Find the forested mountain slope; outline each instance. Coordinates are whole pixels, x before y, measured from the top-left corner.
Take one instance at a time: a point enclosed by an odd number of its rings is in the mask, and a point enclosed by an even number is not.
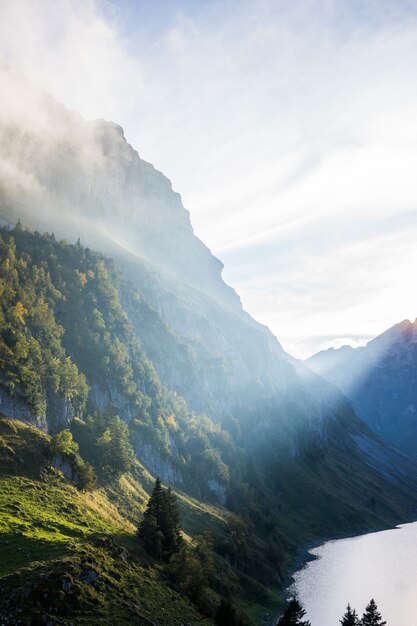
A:
[[[142,486],[150,486],[150,477],[137,462],[132,465],[131,471],[116,483],[87,492],[77,490],[73,482],[54,467],[50,437],[43,432],[17,421],[0,418],[0,591],[0,621],[5,624],[40,624],[50,622],[57,624],[122,624],[133,623],[144,626],[156,623],[167,626],[179,626],[184,623],[213,624],[212,620],[203,616],[187,597],[170,585],[163,565],[148,556],[136,536],[136,527],[132,522],[143,508],[147,495]],[[198,522],[201,512],[190,500],[183,500],[182,508],[193,521],[194,528],[202,530],[205,525]],[[215,528],[217,518],[207,506],[205,514]],[[121,504],[131,490],[135,494],[128,506]],[[213,605],[219,600],[213,594]],[[219,517],[219,526],[226,523]],[[115,495],[120,498],[115,507]]]
[[[157,336],[176,338],[138,290],[116,270],[113,262],[97,252],[25,230],[20,223],[14,230],[2,230],[0,245],[1,328],[0,338],[2,412],[54,433],[69,426],[85,460],[93,464],[100,484],[111,490],[116,504],[134,512],[130,521],[139,522],[141,510],[134,507],[135,489],[120,497],[120,479],[135,463],[121,442],[133,447],[138,459],[156,476],[199,499],[220,504],[237,517],[221,531],[214,550],[238,576],[237,598],[259,585],[259,597],[252,598],[253,606],[269,603],[268,587],[279,586],[298,544],[320,537],[370,527],[381,527],[409,517],[416,506],[417,466],[381,444],[355,416],[343,396],[311,373],[310,381],[290,363],[285,364],[293,383],[280,395],[265,397],[262,403],[235,406],[234,413],[215,420],[190,412],[185,401],[160,380],[146,351],[144,337],[154,346]],[[136,311],[133,324],[122,300]],[[198,532],[194,519],[186,531]]]
[[[345,346],[337,350],[332,349],[316,354],[306,361],[309,367],[335,384],[350,398],[357,413],[384,439],[413,457],[417,457],[417,323],[404,320],[369,342],[363,347],[353,348]]]
[[[263,397],[284,389],[291,374],[285,366],[286,356],[275,337],[243,311],[238,296],[221,278],[222,265],[193,233],[188,214],[167,178],[144,161],[127,142],[121,129],[112,123],[103,121],[85,122],[78,114],[71,112],[9,69],[0,66],[0,84],[4,99],[0,114],[0,216],[14,225],[20,217],[26,227],[49,232],[73,242],[80,236],[82,244],[111,255],[140,290],[175,336],[177,345],[170,348],[170,362],[167,366],[157,358],[162,342],[153,342],[156,367],[170,378],[175,389],[189,400],[193,408],[225,415],[244,394],[247,400],[250,391]],[[135,318],[135,305],[129,309]]]
[[[237,294],[221,280],[221,264],[194,235],[185,209],[165,177],[139,158],[116,125],[102,121],[88,123],[3,67],[0,74],[6,104],[0,111],[0,214],[9,223],[0,234],[0,414],[32,424],[48,436],[70,428],[83,460],[94,466],[98,488],[111,498],[119,513],[134,525],[140,521],[142,507],[135,504],[138,493],[150,490],[149,473],[174,486],[189,504],[184,509],[186,532],[193,536],[209,529],[220,576],[211,581],[212,604],[201,609],[211,618],[220,598],[233,598],[245,610],[247,623],[272,603],[271,590],[279,587],[298,546],[310,540],[409,520],[417,508],[417,465],[381,442],[355,414],[346,398],[333,386],[287,355],[271,332],[243,311]],[[10,454],[8,469],[20,476],[19,455]],[[49,488],[43,482],[38,495],[42,499]],[[0,442],[4,449],[13,448],[6,439]],[[16,511],[18,520],[28,512]],[[125,479],[136,471],[135,480]],[[49,466],[45,457],[41,470]]]

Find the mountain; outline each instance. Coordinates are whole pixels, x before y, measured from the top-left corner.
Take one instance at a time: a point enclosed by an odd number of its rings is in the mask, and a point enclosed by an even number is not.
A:
[[[256,393],[258,385],[267,386],[269,394],[284,387],[283,372],[287,358],[275,337],[243,311],[238,295],[221,280],[222,265],[193,233],[188,214],[167,178],[143,160],[127,142],[120,127],[105,121],[85,122],[78,114],[71,112],[9,69],[2,66],[0,73],[0,86],[5,97],[0,115],[0,215],[13,225],[19,217],[26,226],[39,231],[54,232],[57,237],[75,241],[79,236],[83,244],[102,251],[111,256],[141,291],[168,329],[165,345],[170,343],[168,363],[159,337],[146,336],[147,347],[154,352],[156,370],[171,378],[170,383],[196,410],[225,415],[252,387]],[[135,307],[130,307],[133,318],[139,314]],[[138,327],[144,321],[139,318],[134,322]]]
[[[2,147],[0,158],[0,211],[5,219],[15,221],[16,211],[27,226],[43,231],[54,231],[58,238],[76,239],[80,236],[85,244],[112,254],[123,250],[148,260],[208,294],[235,308],[241,309],[237,294],[221,280],[222,264],[193,233],[188,212],[184,209],[179,194],[173,191],[170,181],[150,164],[143,160],[126,140],[122,128],[114,123],[101,120],[86,122],[76,113],[68,110],[42,91],[6,66],[0,65],[0,80],[2,103],[0,114],[0,136]]]
[[[136,543],[135,530],[154,476],[173,486],[183,502],[184,527],[188,541],[207,531],[211,534],[217,574],[208,583],[210,602],[193,606],[211,620],[221,597],[234,600],[251,626],[272,604],[300,544],[319,539],[410,520],[417,506],[417,464],[381,441],[356,415],[339,390],[287,354],[268,329],[244,312],[237,294],[221,280],[221,264],[193,234],[188,214],[167,179],[139,157],[116,124],[102,121],[86,122],[8,68],[1,67],[0,78],[4,104],[0,112],[0,214],[3,219],[0,244],[0,409],[11,431],[0,439],[8,463],[0,483],[5,485],[4,502],[16,516],[23,550],[28,540],[37,555],[44,537],[20,522],[30,517],[33,501],[21,501],[7,476],[30,477],[30,455],[21,453],[21,438],[41,432],[50,447],[50,437],[68,429],[79,448],[80,462],[62,478],[65,465],[35,446],[32,454],[39,467],[33,491],[36,507],[48,497],[48,475],[60,472],[60,493],[74,494],[74,477],[85,462],[93,467],[98,481],[91,498],[105,495],[98,505],[100,517],[109,515],[107,500],[130,525],[119,545]],[[60,552],[55,563],[15,562],[2,589],[9,589],[43,573],[45,564],[60,571],[65,555]],[[112,575],[105,575],[106,585],[80,589],[93,604],[119,586]],[[52,502],[51,518],[62,517],[68,529],[73,525],[71,499],[65,511]],[[139,549],[128,585],[133,586],[144,557]],[[75,623],[88,623],[89,601],[82,616]],[[12,533],[14,521],[8,518],[1,527]],[[49,536],[49,520],[36,517]],[[97,547],[88,536],[89,560]],[[13,420],[27,423],[29,431],[21,431]],[[163,577],[160,562],[149,565]],[[75,558],[83,548],[75,542]],[[181,582],[182,596],[191,597]],[[132,597],[123,598],[131,609]],[[105,550],[112,560],[113,547]]]
[[[346,396],[350,398],[357,413],[369,426],[385,440],[411,456],[417,457],[417,322],[405,320],[386,331],[362,347],[354,348],[346,346],[336,350],[332,348],[314,355],[307,360],[306,364],[313,370],[339,387]]]

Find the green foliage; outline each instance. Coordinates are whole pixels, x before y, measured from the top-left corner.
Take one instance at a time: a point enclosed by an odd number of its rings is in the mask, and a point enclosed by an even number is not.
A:
[[[177,499],[170,487],[164,489],[159,478],[157,478],[146,508],[143,521],[139,525],[138,530],[138,534],[142,539],[147,550],[158,557],[162,557],[169,559],[174,553],[178,551],[183,542],[181,534],[180,523],[181,525]]]
[[[205,416],[197,418],[190,415],[183,400],[164,388],[143,349],[121,303],[120,293],[135,295],[109,259],[79,245],[70,245],[51,236],[28,232],[19,224],[13,232],[2,230],[0,245],[0,383],[8,393],[21,395],[39,416],[47,413],[52,397],[61,396],[70,404],[70,414],[82,416],[88,396],[88,410],[92,413],[98,409],[103,413],[105,404],[113,405],[112,413],[129,422],[132,440],[147,441],[163,456],[172,457],[171,441],[175,443],[179,453],[172,461],[189,481],[190,486],[199,484],[198,490],[205,497],[212,497],[206,481],[212,478],[226,485],[230,478],[230,469],[222,458],[226,454],[233,457],[233,444],[221,428]],[[96,438],[89,456],[94,456],[95,469],[111,468],[120,475],[128,469],[131,457],[123,422],[114,421],[101,431],[102,464],[97,461],[99,443]],[[89,387],[94,391],[88,395]]]
[[[142,511],[132,495],[147,482],[135,464],[132,449],[148,443],[153,451],[182,475],[182,489],[198,501],[191,515],[189,505],[180,508],[185,530],[191,535],[203,532],[208,524],[213,533],[216,565],[213,586],[220,594],[246,604],[263,608],[274,599],[271,589],[279,588],[296,547],[314,539],[368,527],[380,527],[408,519],[415,499],[406,485],[401,493],[369,467],[365,468],[353,445],[346,443],[346,425],[352,424],[352,411],[334,406],[325,425],[325,440],[305,413],[305,398],[281,401],[267,397],[253,409],[242,400],[237,408],[221,422],[190,414],[184,401],[162,385],[141,344],[147,331],[130,324],[126,302],[133,306],[142,296],[118,273],[110,260],[79,245],[72,246],[51,236],[26,232],[20,224],[14,232],[1,232],[0,251],[0,386],[11,395],[22,397],[37,414],[51,416],[58,400],[66,400],[69,418],[76,414],[83,419],[72,419],[71,430],[83,459],[94,466],[100,484],[123,506],[127,517],[136,525]],[[166,538],[155,518],[149,514],[147,536],[156,540],[154,551],[163,557]],[[77,467],[80,488],[94,488],[94,470],[83,463]],[[226,497],[226,507],[210,508],[206,502],[219,503],[210,489],[210,480],[218,481]],[[13,457],[6,445],[2,452],[11,464]],[[132,470],[137,476],[134,489],[130,484]],[[55,430],[60,422],[47,419]],[[78,461],[75,452],[71,460],[76,468]],[[166,368],[171,368],[168,349]],[[192,554],[202,562],[195,549]],[[377,505],[369,507],[373,497]]]
[[[58,455],[64,457],[72,467],[77,488],[86,491],[93,491],[96,487],[96,478],[94,470],[91,464],[84,461],[78,453],[79,448],[78,444],[74,441],[72,433],[68,429],[64,429],[52,437],[50,444],[50,450],[53,455]]]
[[[73,439],[72,433],[68,429],[64,429],[52,437],[51,443],[50,445],[52,454],[72,455],[78,451],[79,447],[77,443]]]
[[[63,397],[70,407],[69,415],[82,416],[88,396],[88,408],[92,414],[98,409],[103,413],[103,404],[113,405],[114,420],[102,429],[100,443],[96,436],[88,455],[83,449],[83,456],[93,457],[96,470],[102,472],[107,468],[120,475],[129,469],[131,454],[123,421],[118,423],[115,414],[128,421],[133,441],[146,441],[159,453],[169,458],[183,474],[185,481],[202,497],[213,498],[206,481],[213,478],[226,486],[230,479],[230,470],[223,456],[234,456],[234,444],[220,426],[204,416],[197,418],[190,415],[183,400],[163,387],[143,349],[121,303],[120,293],[139,298],[116,270],[111,260],[80,245],[70,245],[51,236],[27,232],[20,223],[13,232],[2,230],[0,245],[0,384],[8,393],[22,396],[37,415],[45,415],[53,397]],[[173,458],[171,447],[173,441],[179,453]],[[103,461],[98,461],[98,449]]]
[[[178,552],[172,558],[168,567],[168,572],[177,589],[183,594],[187,595],[195,604],[201,608],[205,607],[207,603],[207,592],[208,582],[207,575],[196,551],[185,544],[183,544]]]
[[[79,445],[82,456],[94,465],[98,473],[104,478],[114,477],[118,478],[129,470],[134,460],[134,454],[130,439],[130,432],[126,423],[121,420],[119,416],[113,414],[110,409],[103,414],[97,412],[86,418],[85,422],[79,420],[72,423],[72,431]]]
[[[128,427],[117,415],[109,418],[105,429],[96,441],[96,457],[99,461],[104,469],[113,472],[118,476],[128,471],[133,461],[133,450],[130,444],[130,439]]]
[[[53,285],[48,266],[43,262],[37,263],[21,245],[21,239],[27,236],[20,226],[14,233],[15,237],[5,231],[0,238],[0,384],[9,394],[21,396],[30,406],[37,415],[44,415],[47,409],[48,397],[52,394],[58,394],[65,398],[74,413],[79,413],[85,405],[88,389],[85,378],[67,354],[62,344],[64,328],[57,322],[54,311],[55,302],[62,299],[62,295]]]
[[[205,619],[189,601],[172,588],[167,586],[165,573],[142,552],[134,534],[134,528],[121,516],[102,490],[89,494],[79,492],[60,475],[50,468],[50,436],[22,423],[0,418],[0,555],[0,623],[17,624],[39,624],[43,615],[51,623],[66,625],[72,624],[94,626],[117,624],[148,624],[152,622],[177,626],[186,623],[212,626],[211,620]],[[88,575],[93,573],[93,583],[88,583]]]
[[[96,477],[95,472],[93,467],[90,463],[82,461],[80,456],[78,462],[75,467],[76,473],[78,477],[77,483],[77,487],[81,490],[86,491],[93,491],[96,487]]]

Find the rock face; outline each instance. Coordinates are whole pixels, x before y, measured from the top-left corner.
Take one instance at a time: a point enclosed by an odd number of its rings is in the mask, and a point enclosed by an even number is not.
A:
[[[267,328],[257,323],[242,310],[239,297],[221,278],[222,264],[193,233],[188,213],[166,177],[140,158],[137,152],[128,144],[120,126],[102,120],[87,122],[5,67],[0,65],[0,88],[5,97],[0,112],[0,217],[13,224],[20,218],[25,225],[75,242],[79,236],[84,244],[111,255],[136,288],[140,290],[149,310],[153,310],[155,324],[144,332],[143,308],[124,297],[128,312],[163,382],[185,398],[193,410],[207,412],[215,418],[229,414],[236,407],[285,390],[294,378],[294,372],[277,340]],[[165,346],[159,333],[161,329],[170,347]],[[123,399],[117,399],[116,405],[122,407]]]
[[[273,334],[243,311],[239,297],[221,278],[222,265],[193,233],[188,214],[167,178],[143,160],[127,142],[120,126],[103,120],[87,122],[5,67],[0,65],[0,87],[3,100],[0,109],[0,218],[13,225],[20,217],[24,225],[40,231],[46,230],[74,242],[80,237],[83,244],[113,257],[120,272],[120,300],[136,335],[164,385],[186,400],[188,408],[230,425],[231,430],[243,432],[254,451],[272,443],[271,456],[276,455],[275,442],[288,449],[294,461],[301,455],[300,446],[316,459],[325,446],[339,456],[341,444],[350,450],[353,435],[369,432],[349,408],[340,392],[286,354]],[[171,484],[181,484],[184,478],[169,459],[162,458],[147,442],[140,442],[136,453],[150,470]],[[132,418],[128,403],[112,386],[112,381],[104,381],[104,386],[93,385],[90,398],[97,407],[104,408],[110,401],[127,422]],[[49,428],[53,430],[66,425],[71,416],[66,408],[57,406],[53,416],[46,416]],[[227,494],[220,482],[205,483],[213,495],[224,502]]]
[[[84,244],[111,254],[124,251],[148,260],[233,307],[240,309],[240,298],[221,279],[222,264],[193,233],[188,212],[184,209],[179,194],[173,191],[170,181],[150,164],[141,159],[138,154],[126,141],[122,128],[113,123],[102,120],[86,122],[77,114],[66,109],[46,94],[3,65],[0,65],[0,90],[2,94],[2,105],[0,109],[0,216],[15,224],[17,214],[26,225],[41,231],[54,231],[58,237],[73,240],[80,236]]]
[[[51,465],[57,470],[63,474],[68,480],[73,481],[77,481],[79,477],[69,462],[60,455],[58,454],[52,458]]]
[[[19,395],[11,396],[6,393],[0,387],[0,414],[10,418],[29,423],[38,428],[52,433],[67,427],[73,418],[74,413],[70,405],[62,395],[57,394],[51,395],[48,399],[48,407],[45,415],[36,415],[34,412]]]
[[[133,258],[117,258],[118,265],[124,269],[132,283],[139,289],[143,299],[139,302],[131,298],[128,288],[121,293],[121,299],[133,325],[155,367],[162,381],[184,398],[194,411],[207,413],[215,419],[227,415],[243,405],[252,405],[267,395],[281,394],[287,391],[297,377],[288,357],[277,340],[267,328],[256,322],[242,310],[229,307],[203,292],[193,288],[165,273],[157,272],[146,263]]]
[[[151,444],[141,441],[135,445],[135,452],[137,456],[141,461],[154,476],[159,476],[163,482],[174,486],[180,486],[183,482],[182,474],[175,468],[169,460],[161,457],[154,449]]]
[[[412,456],[417,457],[417,323],[404,320],[370,342],[366,346],[354,349],[347,345],[337,350],[330,349],[310,357],[306,362],[309,367],[335,384],[350,398],[357,413],[367,422],[370,427],[386,440]]]
[[[0,414],[10,418],[29,423],[43,430],[47,430],[46,416],[38,418],[27,404],[23,400],[18,397],[12,397],[0,389]]]

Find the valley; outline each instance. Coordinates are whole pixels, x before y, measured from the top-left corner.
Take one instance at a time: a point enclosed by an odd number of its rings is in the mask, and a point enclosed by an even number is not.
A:
[[[166,177],[139,156],[117,124],[101,120],[87,122],[6,66],[0,65],[0,82],[9,104],[0,110],[0,217],[0,533],[0,617],[5,624],[136,624],[151,625],[212,624],[232,626],[254,626],[284,606],[284,589],[300,545],[373,529],[384,529],[415,519],[417,508],[417,461],[391,445],[400,445],[364,417],[361,405],[352,405],[348,391],[288,354],[267,326],[257,323],[243,308],[238,294],[222,280],[222,264],[193,233],[188,211]],[[136,532],[157,477],[178,498],[183,544],[172,556],[151,555]]]

